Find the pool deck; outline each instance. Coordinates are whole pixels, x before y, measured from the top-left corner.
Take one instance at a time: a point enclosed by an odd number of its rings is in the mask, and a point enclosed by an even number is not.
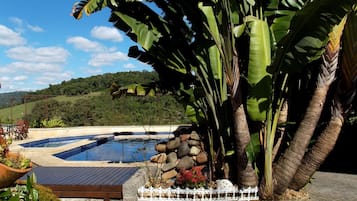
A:
[[[107,201],[114,199],[118,200],[123,199],[123,184],[139,169],[134,167],[59,167],[34,167],[29,174],[35,173],[36,177],[38,183],[51,189],[58,197],[67,198],[95,198]],[[27,176],[26,175],[19,180],[26,180]]]

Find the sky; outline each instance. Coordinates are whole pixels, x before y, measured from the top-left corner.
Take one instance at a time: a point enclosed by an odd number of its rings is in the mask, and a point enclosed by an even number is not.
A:
[[[34,91],[46,88],[51,84],[58,84],[64,81],[77,78],[83,78],[106,73],[111,73],[127,71],[140,71],[145,70],[152,71],[151,67],[134,59],[127,56],[129,47],[135,45],[124,33],[113,27],[112,23],[108,22],[110,11],[108,8],[89,16],[83,15],[82,19],[77,20],[70,15],[73,4],[80,0],[58,0],[54,1],[34,0],[12,0],[1,3],[0,22],[0,93],[20,91]]]

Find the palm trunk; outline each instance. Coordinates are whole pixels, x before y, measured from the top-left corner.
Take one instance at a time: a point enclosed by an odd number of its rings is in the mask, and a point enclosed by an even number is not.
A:
[[[299,190],[307,184],[312,176],[326,158],[333,148],[334,147],[341,130],[343,123],[342,111],[341,107],[337,107],[339,108],[334,108],[334,112],[330,120],[328,125],[321,134],[312,148],[304,157],[301,164],[298,169],[292,181],[289,186],[290,189]]]
[[[317,87],[306,111],[305,115],[298,128],[291,143],[277,163],[273,170],[274,172],[274,178],[276,181],[274,187],[274,193],[279,194],[279,195],[285,192],[297,171],[303,157],[316,127],[321,114],[326,97],[329,87],[335,78],[335,74],[338,64],[338,60],[341,36],[345,22],[344,18],[339,25],[335,26],[329,37],[329,41],[326,47],[326,50],[322,56],[323,61],[317,81]]]
[[[276,180],[274,183],[274,193],[279,194],[279,195],[285,192],[295,173],[300,164],[303,157],[306,149],[314,132],[316,126],[321,114],[325,100],[328,89],[328,86],[324,86],[316,89],[311,101],[307,109],[307,111],[290,145],[286,150],[273,169],[274,179]]]
[[[252,187],[258,185],[258,178],[256,173],[251,163],[248,159],[246,152],[246,147],[250,141],[250,134],[246,116],[242,103],[234,112],[234,133],[236,142],[237,166],[237,175],[238,185],[241,187]]]

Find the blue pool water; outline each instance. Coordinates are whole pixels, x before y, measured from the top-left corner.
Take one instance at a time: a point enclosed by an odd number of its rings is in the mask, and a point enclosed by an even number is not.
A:
[[[156,155],[155,145],[163,140],[153,139],[146,140],[144,139],[127,139],[125,140],[111,140],[101,144],[97,142],[94,142],[88,145],[80,147],[64,152],[54,155],[60,158],[71,161],[109,161],[114,163],[123,162],[123,163],[138,162],[149,160],[151,156]]]
[[[21,146],[26,147],[57,147],[68,144],[76,142],[80,140],[93,138],[92,134],[91,136],[81,136],[69,137],[53,138],[49,138],[26,143],[21,144]]]

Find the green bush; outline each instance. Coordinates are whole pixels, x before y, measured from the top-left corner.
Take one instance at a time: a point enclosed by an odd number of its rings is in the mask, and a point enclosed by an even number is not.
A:
[[[47,128],[63,127],[65,127],[65,126],[64,122],[59,118],[55,117],[54,118],[47,120],[43,120],[41,121],[42,127]]]
[[[5,189],[0,189],[0,200],[3,201],[60,201],[60,199],[53,193],[51,189],[41,185],[37,184],[36,183],[36,178],[35,174],[30,175],[32,176],[28,176],[26,183],[22,183],[18,184],[14,187],[4,188]]]

